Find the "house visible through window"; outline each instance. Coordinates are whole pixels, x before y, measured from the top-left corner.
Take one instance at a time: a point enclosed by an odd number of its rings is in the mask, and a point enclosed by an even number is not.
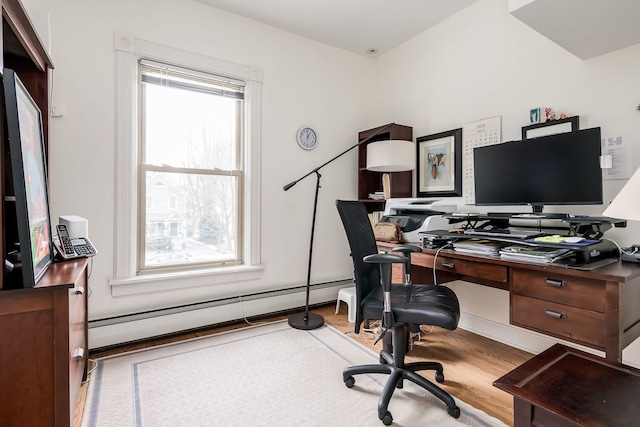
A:
[[[165,268],[180,269],[200,265],[217,266],[242,263],[242,218],[244,122],[244,82],[224,77],[151,61],[140,60],[140,129],[141,145],[139,171],[140,200],[147,200],[139,209],[139,245],[138,270],[142,272]]]

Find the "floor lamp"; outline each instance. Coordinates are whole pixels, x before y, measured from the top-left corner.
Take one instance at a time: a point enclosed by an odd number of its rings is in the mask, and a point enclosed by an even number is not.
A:
[[[390,123],[371,135],[355,144],[323,164],[296,180],[284,186],[282,190],[287,191],[300,181],[313,174],[316,174],[316,181],[309,250],[306,289],[306,300],[304,312],[291,315],[288,319],[289,325],[295,329],[308,330],[319,328],[324,324],[324,318],[318,314],[309,312],[310,286],[313,246],[318,198],[321,174],[319,170],[360,145],[365,144],[391,128],[395,123]],[[415,149],[411,141],[390,140],[392,141],[379,141],[371,143],[367,148],[367,166],[369,170],[369,160],[373,152],[373,159],[378,159],[374,165],[372,162],[372,170],[384,172],[391,172],[411,170],[415,167]],[[381,162],[386,161],[386,168]],[[410,157],[410,162],[405,158]],[[404,157],[404,161],[399,159]]]

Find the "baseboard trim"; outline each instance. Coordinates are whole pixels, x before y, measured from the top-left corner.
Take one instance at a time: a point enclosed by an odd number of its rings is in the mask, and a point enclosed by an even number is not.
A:
[[[89,349],[96,349],[165,335],[208,326],[304,307],[306,300],[306,285],[284,290],[236,297],[177,307],[94,320],[89,321]],[[351,278],[311,286],[309,301],[311,306],[337,300],[338,289],[353,286]]]

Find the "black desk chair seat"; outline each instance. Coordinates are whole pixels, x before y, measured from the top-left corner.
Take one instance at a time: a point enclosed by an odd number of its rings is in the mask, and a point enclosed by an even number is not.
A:
[[[409,270],[411,252],[422,251],[418,246],[405,246],[398,248],[404,255],[386,254],[378,254],[376,242],[366,209],[362,203],[354,201],[343,201],[337,200],[336,204],[349,241],[354,268],[354,280],[356,285],[357,305],[355,332],[359,333],[360,325],[364,319],[381,320],[384,331],[391,330],[392,350],[383,349],[380,354],[380,364],[362,365],[345,368],[343,372],[343,380],[349,389],[355,385],[355,374],[385,374],[389,376],[378,402],[378,417],[386,425],[391,425],[393,418],[387,407],[396,388],[402,388],[404,380],[409,380],[432,393],[446,404],[450,415],[455,418],[459,417],[460,411],[452,397],[438,386],[415,372],[425,370],[435,370],[435,381],[444,382],[443,366],[439,363],[427,361],[423,362],[404,363],[408,340],[406,326],[415,325],[432,325],[452,330],[457,327],[460,314],[459,303],[455,293],[448,287],[428,284],[424,285],[415,285],[410,283]],[[391,286],[392,263],[401,263],[405,265],[406,277],[406,284]]]

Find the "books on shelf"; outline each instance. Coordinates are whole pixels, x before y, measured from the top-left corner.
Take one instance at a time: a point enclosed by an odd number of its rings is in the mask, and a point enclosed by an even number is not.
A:
[[[381,220],[384,215],[384,211],[375,211],[368,214],[372,227],[374,227]]]
[[[526,247],[518,246],[506,246],[499,250],[500,257],[507,260],[533,262],[547,264],[572,256],[574,252],[572,250],[563,248]]]
[[[391,198],[391,188],[390,177],[389,173],[384,173],[382,177],[383,194],[385,199],[387,199]]]
[[[384,192],[380,191],[376,192],[367,194],[369,198],[375,200],[385,200],[385,196]]]

